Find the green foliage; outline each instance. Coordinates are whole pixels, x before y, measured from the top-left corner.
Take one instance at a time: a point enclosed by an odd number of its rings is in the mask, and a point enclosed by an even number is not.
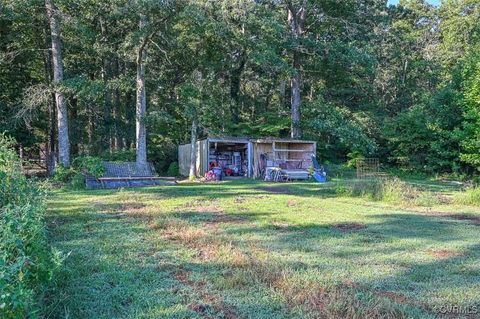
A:
[[[105,172],[105,170],[102,159],[97,157],[89,156],[82,156],[74,159],[72,165],[75,171],[88,175],[90,175],[97,178],[102,176]]]
[[[393,204],[408,205],[415,204],[419,206],[431,206],[438,203],[438,199],[428,192],[422,191],[397,178],[390,179],[380,179],[362,180],[356,181],[346,185],[338,185],[336,189],[337,194],[345,196],[360,197],[364,197],[369,199]]]
[[[319,98],[305,106],[305,118],[308,118],[304,122],[305,135],[317,141],[317,152],[324,158],[328,154],[335,154],[336,156],[352,152],[364,154],[372,154],[377,148],[376,142],[368,136],[368,132],[367,123],[363,122],[359,114],[355,114],[343,107],[338,107],[326,102]]]
[[[167,176],[179,176],[179,166],[178,162],[172,162],[169,166],[167,172]]]
[[[67,168],[63,167],[62,165],[58,165],[55,170],[54,180],[59,182],[68,183],[68,187],[69,186],[75,189],[85,189],[85,176],[87,175],[92,176],[96,178],[101,177],[105,173],[105,169],[103,165],[103,161],[101,158],[90,156],[82,156],[74,159],[71,167]]]
[[[63,167],[62,165],[58,165],[55,170],[55,173],[53,179],[60,182],[67,183],[71,187],[75,189],[85,189],[85,176],[87,175],[92,176],[96,178],[100,177],[104,174],[105,170],[103,164],[103,160],[97,157],[89,156],[82,156],[74,159],[71,167],[67,168]]]
[[[461,192],[455,193],[454,197],[454,201],[456,204],[467,205],[476,206],[480,206],[480,187],[476,186],[468,188]]]
[[[324,162],[324,163],[327,170],[327,173],[330,178],[353,178],[356,176],[356,172],[355,168],[347,166],[348,165],[342,164],[333,164],[327,161]]]
[[[90,1],[88,5],[72,5],[68,1],[57,0],[58,15],[72,17],[61,21],[63,56],[66,72],[60,88],[70,106],[69,123],[73,159],[81,153],[114,161],[135,161],[135,103],[136,55],[140,39],[148,33],[146,73],[147,114],[143,119],[147,125],[148,157],[159,172],[165,172],[177,158],[175,146],[189,141],[191,119],[198,116],[199,137],[210,135],[289,137],[291,121],[291,76],[297,72],[301,75],[301,119],[303,138],[318,141],[318,158],[338,163],[352,158],[349,154],[379,157],[384,162],[407,169],[433,173],[471,174],[480,168],[479,145],[479,53],[480,26],[478,3],[474,0],[442,1],[441,7],[432,6],[423,1],[400,1],[399,5],[387,6],[385,1],[306,1],[306,28],[300,37],[292,37],[283,1],[209,1],[139,1],[130,3],[126,11],[122,1]],[[45,11],[21,1],[6,0],[0,19],[0,86],[3,90],[0,105],[0,127],[17,137],[27,155],[39,154],[35,144],[47,141],[53,124],[48,111],[52,103],[50,79],[45,69],[50,66],[44,55],[46,41],[39,41],[38,36],[44,34]],[[144,13],[148,25],[143,31],[138,28],[139,12]],[[68,180],[71,174],[60,169],[59,180]],[[292,6],[299,9],[301,1],[293,1]]]
[[[82,173],[77,172],[77,173],[74,174],[70,181],[70,183],[69,185],[74,189],[79,189],[77,190],[85,189],[86,185],[85,184],[85,175]]]
[[[365,157],[361,152],[357,151],[353,151],[353,152],[347,154],[348,160],[346,164],[347,167],[352,168],[356,168],[358,160],[365,159]]]
[[[426,159],[430,149],[430,145],[432,138],[432,133],[429,129],[427,115],[423,106],[415,106],[398,114],[394,120],[386,123],[385,129],[385,133],[393,150],[392,154],[394,159],[401,159],[406,165],[410,165],[422,170],[427,164]]]
[[[15,141],[13,138],[9,137],[3,133],[0,136],[0,171],[7,173],[13,174],[19,171],[20,164],[16,153],[14,150]]]
[[[44,201],[45,193],[42,187],[33,180],[28,180],[16,169],[19,159],[14,154],[13,150],[5,145],[12,145],[12,141],[0,135],[0,156],[2,163],[0,171],[0,310],[3,318],[37,318],[39,307],[38,303],[39,295],[51,277],[53,272],[59,264],[59,259],[55,257],[48,246],[44,217]]]
[[[60,164],[56,166],[53,178],[53,180],[60,182],[66,183],[69,182],[75,173],[74,169],[71,167],[65,167],[61,164]]]
[[[461,102],[465,115],[465,119],[463,123],[463,130],[460,132],[462,151],[459,158],[464,162],[470,165],[480,171],[480,84],[480,55],[478,49],[466,56],[466,61],[463,67],[462,74],[462,85],[464,92]]]
[[[133,149],[124,149],[120,150],[114,150],[110,152],[106,152],[101,155],[101,158],[106,161],[119,162],[130,162],[135,161],[135,150]]]
[[[35,202],[41,195],[42,191],[38,188],[36,184],[26,179],[21,173],[19,159],[13,148],[15,143],[13,139],[3,134],[0,137],[0,207],[5,207],[9,205],[18,206]]]

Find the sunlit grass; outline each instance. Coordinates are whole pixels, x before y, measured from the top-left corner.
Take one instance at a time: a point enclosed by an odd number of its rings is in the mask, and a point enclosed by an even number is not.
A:
[[[255,181],[243,181],[203,184],[198,183],[140,189],[93,191],[56,191],[49,200],[50,239],[54,246],[71,254],[50,293],[45,311],[49,317],[92,318],[289,318],[344,317],[395,318],[402,317],[421,318],[436,317],[434,306],[448,304],[472,305],[479,303],[480,279],[478,220],[480,212],[476,207],[455,205],[446,201],[430,201],[431,196],[454,196],[458,191],[450,187],[437,191],[428,188],[428,195],[420,195],[422,202],[403,203],[378,201],[367,197],[352,197],[347,194],[339,195],[336,191],[351,181],[338,180],[323,185],[314,183],[269,184]]]

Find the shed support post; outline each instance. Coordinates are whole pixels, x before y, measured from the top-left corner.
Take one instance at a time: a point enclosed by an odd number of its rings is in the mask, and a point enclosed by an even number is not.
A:
[[[248,142],[247,147],[247,171],[247,176],[248,178],[252,178],[253,176],[253,147],[252,142]]]

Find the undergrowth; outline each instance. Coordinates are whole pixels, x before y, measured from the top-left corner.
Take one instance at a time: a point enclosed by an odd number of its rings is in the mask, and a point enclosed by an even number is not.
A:
[[[53,272],[60,263],[59,254],[51,251],[47,243],[46,227],[44,219],[44,210],[45,188],[35,181],[26,179],[21,172],[18,158],[13,149],[14,141],[0,134],[0,293],[0,318],[34,318],[39,317],[39,310],[43,291],[51,277]]]
[[[380,201],[393,204],[427,206],[438,204],[439,200],[433,193],[419,189],[397,178],[393,178],[389,179],[381,179],[359,180],[346,185],[337,186],[336,193],[343,196],[362,197],[376,201]]]
[[[464,205],[480,206],[480,187],[471,187],[466,189],[462,192],[459,192],[454,195],[454,203]]]

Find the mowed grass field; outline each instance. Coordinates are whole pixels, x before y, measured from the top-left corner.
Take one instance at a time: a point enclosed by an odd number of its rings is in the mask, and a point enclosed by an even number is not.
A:
[[[446,200],[432,206],[417,206],[412,203],[393,205],[358,197],[339,196],[335,190],[339,184],[349,182],[271,184],[258,181],[227,181],[219,183],[192,184],[125,190],[81,191],[58,190],[51,196],[48,206],[48,219],[51,244],[68,255],[47,295],[46,318],[395,318],[437,318],[454,306],[470,311],[480,307],[480,208],[452,205],[448,199],[455,189],[438,184],[424,185]],[[480,313],[449,317],[479,317]]]

